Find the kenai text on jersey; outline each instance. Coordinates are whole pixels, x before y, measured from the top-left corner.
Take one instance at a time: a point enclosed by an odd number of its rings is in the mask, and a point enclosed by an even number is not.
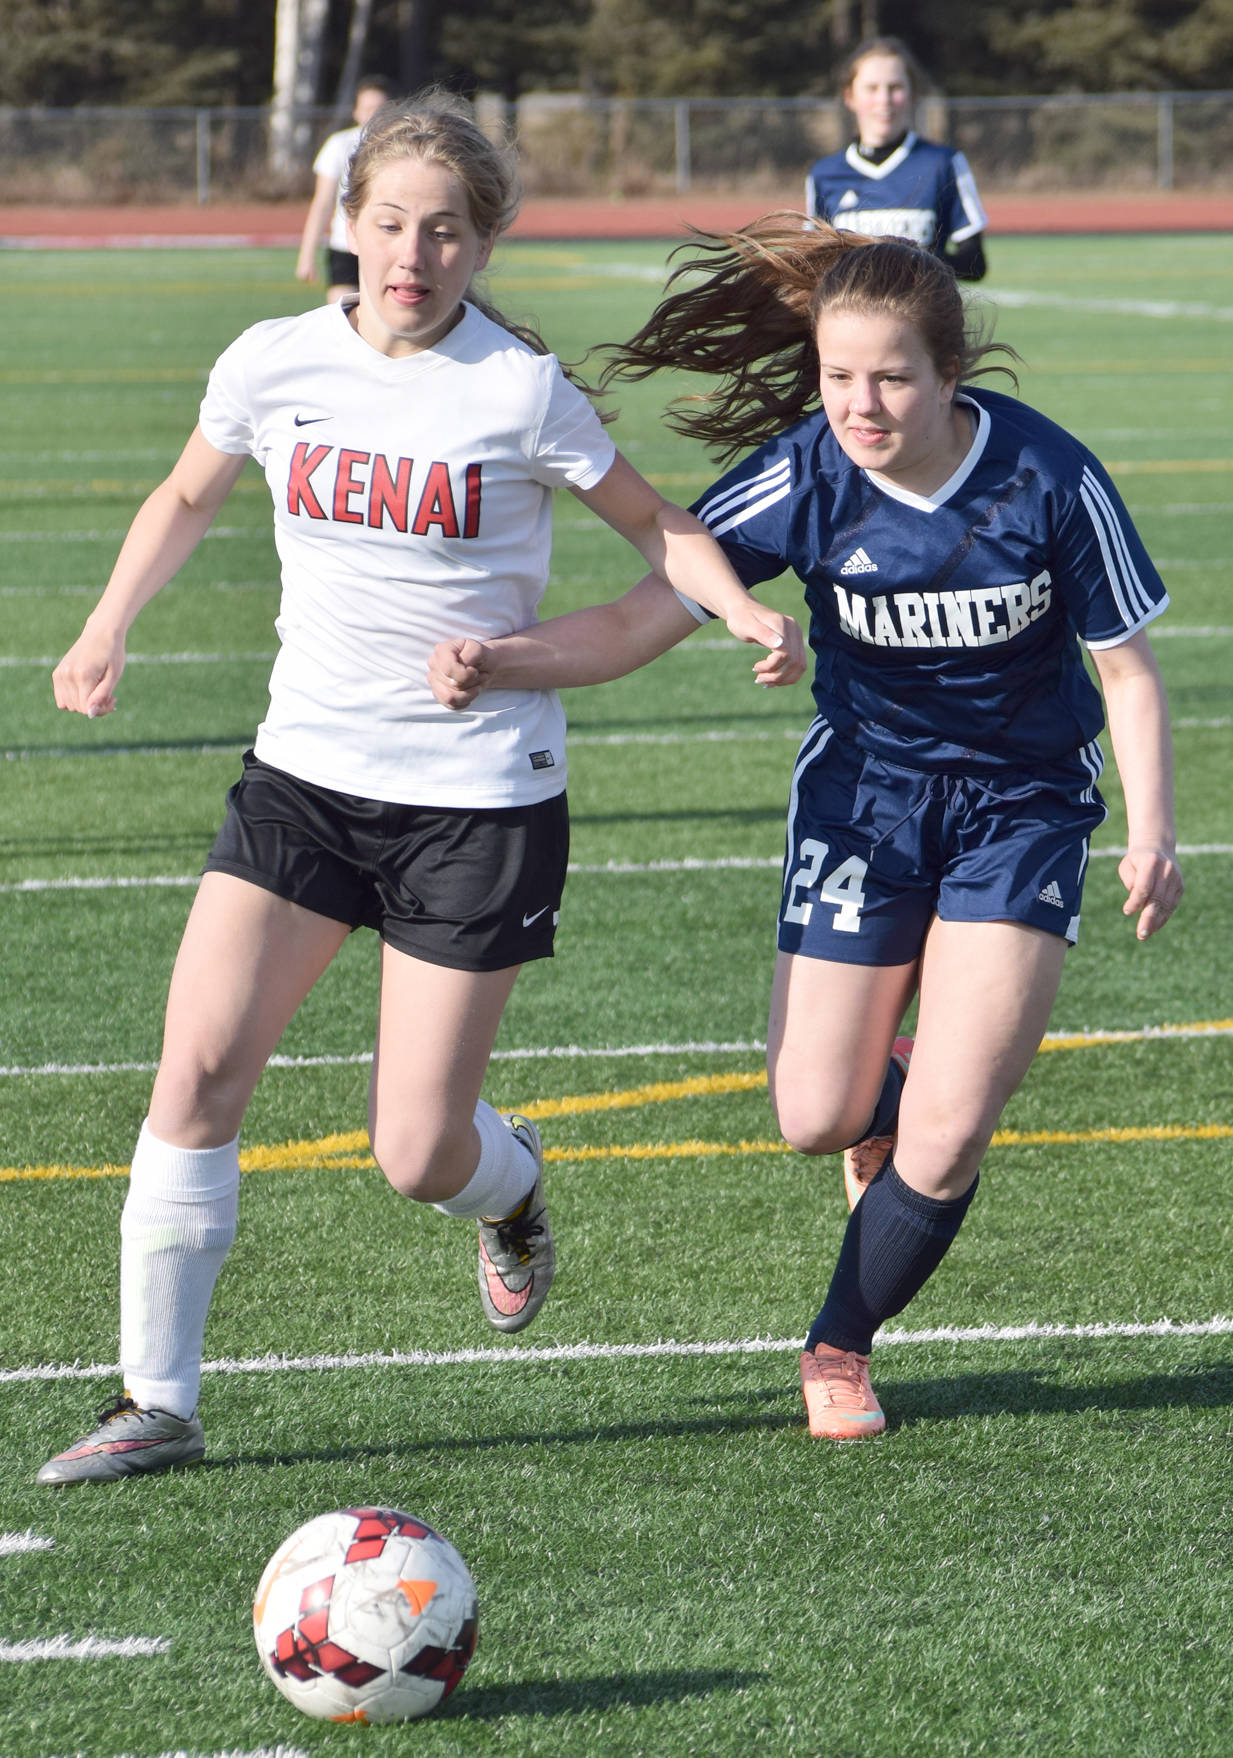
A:
[[[436,459],[417,469],[415,460],[407,458],[388,459],[384,454],[300,441],[295,447],[290,462],[286,505],[289,515],[382,529],[388,523],[399,532],[425,537],[431,532],[446,538],[473,538],[479,536],[482,493],[482,465],[478,462],[465,465],[456,484],[448,463]]]

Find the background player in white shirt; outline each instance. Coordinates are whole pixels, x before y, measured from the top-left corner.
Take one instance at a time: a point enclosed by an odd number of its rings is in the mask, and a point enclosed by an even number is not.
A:
[[[972,385],[992,347],[974,334],[952,271],[924,248],[895,240],[866,240],[776,215],[744,234],[710,239],[632,343],[614,351],[616,375],[643,377],[665,365],[720,375],[712,397],[682,406],[672,423],[730,457],[756,445],[697,505],[748,585],[794,569],[807,590],[817,712],[793,772],[768,1053],[771,1097],[784,1138],[806,1155],[844,1151],[851,1217],[827,1298],[807,1336],[800,1372],[812,1434],[846,1440],[881,1433],[886,1421],[868,1380],[873,1334],[923,1286],[958,1232],[1002,1108],[1027,1072],[1046,1026],[1068,945],[1075,939],[1090,835],[1106,814],[1096,789],[1103,708],[1080,657],[1082,639],[1098,673],[1126,803],[1129,847],[1118,868],[1140,941],[1166,923],[1183,891],[1175,856],[1170,735],[1164,691],[1145,631],[1168,597],[1106,472],[1079,441],[1014,398]],[[498,643],[445,643],[431,663],[438,698],[465,707],[480,688],[599,682],[644,662],[689,632],[691,612],[641,583],[616,604],[584,610]],[[897,1036],[914,995],[920,996],[915,1041]]]
[[[878,37],[860,44],[847,59],[841,72],[840,93],[856,124],[857,139],[845,149],[817,160],[806,179],[806,212],[837,227],[872,236],[902,236],[944,255],[961,280],[980,281],[987,269],[982,237],[988,224],[971,170],[963,153],[921,138],[910,128],[919,72],[906,46],[896,37]]]
[[[316,252],[324,240],[326,248],[326,302],[335,302],[358,290],[358,263],[348,241],[344,203],[348,168],[365,126],[381,106],[395,94],[394,84],[380,75],[363,76],[357,84],[353,109],[353,126],[329,134],[313,159],[314,191],[305,220],[295,271],[296,280],[315,285],[320,279]]]
[[[704,525],[664,499],[618,454],[591,405],[548,354],[483,306],[470,285],[515,209],[512,166],[458,103],[439,98],[382,110],[352,160],[347,206],[361,276],[358,301],[254,326],[220,357],[183,456],[137,514],[103,596],[53,678],[58,706],[92,716],[113,710],[130,624],[200,542],[251,454],[270,482],[284,583],[270,704],[196,894],[172,977],[161,1060],[133,1164],[122,1223],[121,1354],[126,1393],[100,1414],[99,1427],[39,1472],[44,1484],[106,1479],[200,1459],[205,1443],[196,1408],[206,1308],[235,1230],[239,1127],[258,1078],[294,1012],[356,925],[382,934],[379,1018],[370,1097],[372,1152],[397,1192],[479,1223],[478,1283],[485,1317],[500,1330],[520,1330],[539,1310],[555,1269],[536,1129],[527,1119],[500,1116],[479,1097],[498,1023],[522,962],[550,955],[567,856],[563,720],[552,694],[511,690],[461,718],[435,702],[424,675],[432,644],[462,627],[502,634],[532,620],[547,579],[551,490],[567,486],[667,579],[726,617],[732,633],[772,648],[757,668],[764,682],[793,681],[805,668],[797,625],[751,601]]]

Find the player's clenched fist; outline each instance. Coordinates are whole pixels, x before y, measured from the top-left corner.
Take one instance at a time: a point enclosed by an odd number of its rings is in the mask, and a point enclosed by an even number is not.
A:
[[[483,644],[469,637],[453,637],[438,643],[429,658],[427,673],[429,684],[436,701],[449,708],[459,710],[469,707],[490,679],[491,659],[488,650]]]
[[[117,705],[114,692],[124,668],[126,656],[123,639],[98,633],[87,624],[82,634],[53,671],[53,690],[57,707],[93,718],[113,712]]]

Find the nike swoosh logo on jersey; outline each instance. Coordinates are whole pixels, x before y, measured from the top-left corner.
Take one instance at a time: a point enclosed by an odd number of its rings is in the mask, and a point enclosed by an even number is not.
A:
[[[530,926],[544,914],[550,906],[545,906],[533,914],[528,915],[524,914],[522,925],[524,929]]]
[[[301,427],[305,425],[315,424],[333,419],[331,415],[324,415],[316,417],[303,417],[297,413],[294,418],[294,426]]]

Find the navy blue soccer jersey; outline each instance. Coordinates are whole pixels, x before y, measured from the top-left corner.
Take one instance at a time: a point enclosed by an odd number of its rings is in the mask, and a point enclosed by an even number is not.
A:
[[[840,732],[886,760],[933,771],[978,774],[1053,767],[1058,775],[1099,774],[1103,703],[1083,663],[1080,640],[1093,650],[1122,643],[1167,607],[1167,592],[1105,470],[1087,448],[1047,418],[1007,395],[968,386],[958,396],[976,415],[976,437],[961,467],[933,496],[919,496],[857,467],[844,453],[820,410],[803,418],[731,470],[694,505],[748,587],[793,570],[804,583],[815,662],[813,691],[819,712]]]
[[[806,188],[807,211],[812,217],[825,219],[835,227],[869,236],[899,236],[940,253],[948,243],[960,243],[985,231],[988,223],[965,155],[923,139],[910,132],[896,151],[879,164],[863,158],[857,145],[818,160],[809,171]]]

